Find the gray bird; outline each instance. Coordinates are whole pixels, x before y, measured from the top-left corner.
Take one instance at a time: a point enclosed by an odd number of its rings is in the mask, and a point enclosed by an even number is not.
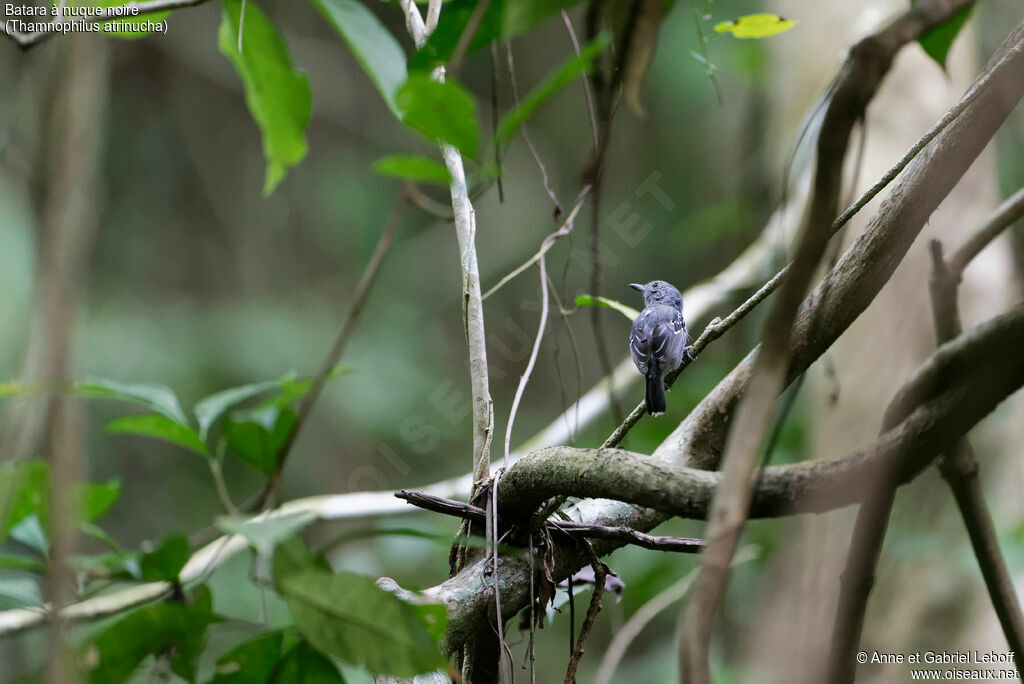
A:
[[[637,368],[646,378],[645,402],[649,413],[653,416],[664,414],[666,406],[664,374],[679,367],[684,353],[689,353],[688,336],[682,312],[683,301],[679,290],[665,281],[656,280],[643,285],[631,283],[631,287],[643,293],[645,307],[633,322],[629,338],[630,353]]]

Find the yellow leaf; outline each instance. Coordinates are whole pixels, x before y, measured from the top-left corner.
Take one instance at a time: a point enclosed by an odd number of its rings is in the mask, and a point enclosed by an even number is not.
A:
[[[737,38],[762,38],[785,32],[797,24],[796,20],[787,20],[775,14],[760,13],[743,16],[733,21],[726,21],[715,25],[714,30],[718,33],[730,32]]]

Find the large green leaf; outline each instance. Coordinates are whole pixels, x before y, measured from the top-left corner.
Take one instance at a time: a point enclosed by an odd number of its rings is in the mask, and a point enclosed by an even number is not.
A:
[[[268,477],[276,468],[281,450],[295,426],[297,419],[297,412],[289,407],[281,408],[271,405],[250,411],[236,412],[224,423],[223,434],[229,446],[244,462]]]
[[[0,466],[0,541],[10,534],[27,545],[44,553],[48,547],[47,534],[51,529],[51,479],[49,465],[42,460],[31,459],[15,463],[8,463]],[[75,524],[88,524],[105,514],[117,500],[121,491],[121,483],[116,479],[101,483],[75,483],[71,490],[71,507]]]
[[[924,51],[944,69],[946,69],[946,61],[952,44],[971,14],[975,3],[971,3],[953,15],[943,23],[923,33],[918,40]],[[916,0],[912,0],[911,5],[916,4]]]
[[[181,570],[189,559],[190,553],[190,546],[187,539],[180,535],[171,535],[164,539],[157,548],[150,552],[144,553],[139,559],[139,568],[142,579],[148,581],[156,581],[177,582]]]
[[[153,414],[144,414],[122,417],[114,420],[106,426],[106,431],[115,434],[131,434],[156,438],[173,443],[205,456],[209,456],[208,449],[195,430],[188,426],[174,421],[163,415]]]
[[[195,682],[195,663],[201,651],[207,627],[220,619],[211,611],[212,602],[208,589],[201,586],[192,605],[168,601],[142,607],[128,614],[106,630],[94,641],[84,646],[81,658],[83,671],[89,684],[118,684],[127,680],[142,661],[150,654],[169,652],[171,656],[171,667],[175,674],[190,682]]]
[[[79,396],[116,399],[131,402],[157,412],[183,425],[188,425],[188,421],[174,392],[164,385],[143,383],[124,383],[108,379],[96,378],[87,378],[72,385],[72,392]]]
[[[610,37],[606,34],[602,34],[582,50],[580,55],[572,57],[553,71],[521,101],[520,105],[507,113],[499,123],[494,139],[500,144],[506,142],[539,107],[548,99],[585,72],[593,61],[610,43]]]
[[[301,640],[287,652],[281,660],[271,680],[272,684],[344,684],[344,680],[336,667],[329,659],[319,652],[305,640]]]
[[[244,84],[247,104],[253,117],[262,131],[264,156],[267,163],[263,193],[268,196],[284,178],[288,167],[296,165],[306,156],[308,149],[305,132],[311,117],[311,90],[306,75],[294,68],[285,42],[274,26],[254,1],[247,4],[242,32],[242,49],[239,53],[239,21],[241,0],[223,0],[223,11],[218,40],[220,51],[231,61]]]
[[[114,504],[119,497],[122,490],[121,482],[115,478],[104,483],[78,483],[73,487],[72,494],[73,505],[79,522],[92,522],[104,515]]]
[[[216,665],[216,675],[207,684],[269,684],[280,661],[283,638],[283,631],[274,631],[261,635],[237,645],[218,659]]]
[[[37,515],[42,526],[49,525],[50,509],[50,478],[49,467],[44,461],[32,459],[14,463],[7,463],[0,466],[0,540],[6,537],[12,528],[30,515]]]
[[[476,105],[472,95],[454,82],[438,82],[425,73],[411,73],[408,80],[398,91],[397,103],[403,114],[403,122],[432,141],[438,140],[452,145],[468,158],[475,158],[478,139],[478,127],[476,119]]]
[[[373,673],[407,677],[445,667],[448,661],[440,650],[435,635],[439,632],[436,624],[428,628],[416,608],[378,587],[371,579],[351,573],[334,574],[317,568],[308,568],[288,575],[277,583],[299,630],[317,649],[354,665],[363,665]]]
[[[391,111],[401,120],[401,113],[396,104],[397,91],[407,79],[406,59],[405,54],[398,42],[363,3],[356,0],[312,0],[314,4],[342,37],[362,67],[377,87]]]
[[[496,38],[513,36],[525,33],[558,13],[561,9],[577,4],[580,0],[491,0],[479,22],[474,35],[468,46],[468,52],[473,52],[487,45]],[[477,0],[453,0],[445,4],[438,25],[421,50],[416,53],[410,61],[410,69],[426,70],[440,63],[448,62],[453,56],[457,46],[474,12],[480,4]]]
[[[228,389],[208,396],[196,403],[193,410],[199,424],[199,438],[204,442],[206,441],[211,427],[230,408],[238,404],[275,389],[280,389],[283,379],[279,379],[245,385]]]

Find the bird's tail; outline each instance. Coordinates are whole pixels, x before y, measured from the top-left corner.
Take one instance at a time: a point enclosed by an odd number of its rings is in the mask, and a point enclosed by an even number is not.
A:
[[[648,354],[647,364],[645,401],[648,411],[652,416],[657,416],[663,414],[666,409],[666,393],[664,381],[658,361],[653,351]]]

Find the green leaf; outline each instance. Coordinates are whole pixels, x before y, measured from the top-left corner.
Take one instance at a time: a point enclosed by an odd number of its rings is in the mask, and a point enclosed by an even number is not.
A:
[[[289,406],[309,392],[312,386],[313,378],[308,376],[300,378],[284,378],[280,380],[282,394],[272,398],[261,404],[260,408],[274,406],[279,408]],[[343,364],[337,364],[327,373],[326,383],[353,372],[351,368]]]
[[[15,526],[30,515],[36,515],[39,523],[44,526],[49,525],[50,509],[50,476],[48,464],[36,458],[15,463],[7,463],[0,467],[0,540],[6,537]]]
[[[34,513],[22,519],[10,529],[10,537],[16,541],[36,551],[43,556],[48,555],[50,546],[46,532],[38,515]]]
[[[210,428],[231,407],[272,390],[281,388],[282,379],[278,379],[245,385],[225,390],[206,397],[198,402],[194,407],[193,411],[199,423],[199,437],[203,442],[207,440]]]
[[[613,309],[619,312],[632,321],[639,315],[639,311],[614,300],[600,296],[596,297],[586,294],[576,296],[575,301],[576,306],[598,306]]]
[[[471,53],[484,47],[497,38],[519,35],[527,32],[555,15],[562,9],[577,4],[580,0],[492,0],[484,12],[466,51]],[[427,70],[437,65],[451,60],[458,44],[474,12],[479,5],[478,0],[454,0],[445,3],[438,25],[421,50],[410,59],[410,70]]]
[[[216,665],[216,675],[207,684],[265,684],[271,682],[280,660],[283,637],[281,630],[263,634],[239,644],[218,659]]]
[[[450,174],[445,166],[436,160],[421,156],[405,155],[390,155],[381,158],[374,162],[371,168],[375,172],[381,175],[403,179],[415,182],[428,183],[433,183],[444,186],[449,186],[451,179]]]
[[[380,588],[369,578],[350,573],[333,574],[316,568],[310,568],[287,576],[279,583],[280,591],[285,598],[299,631],[319,650],[354,665],[363,665],[373,673],[407,677],[445,667],[448,661],[440,650],[435,636],[436,624],[429,630],[414,607]]]
[[[255,2],[247,3],[242,34],[242,52],[239,52],[239,21],[241,0],[222,0],[224,8],[219,33],[219,50],[231,61],[244,84],[247,104],[263,135],[263,150],[267,165],[263,195],[268,196],[285,177],[287,168],[298,164],[306,156],[308,149],[305,132],[311,117],[311,90],[306,75],[294,68],[285,41]]]
[[[280,453],[297,420],[297,414],[293,409],[269,406],[258,410],[234,413],[224,425],[223,432],[229,446],[245,463],[267,476],[271,475],[276,468]]]
[[[305,640],[301,640],[287,652],[280,662],[271,680],[272,684],[344,684],[344,680],[333,663]]]
[[[119,497],[122,489],[121,482],[115,478],[103,483],[76,483],[71,491],[78,522],[92,522],[104,515],[114,504]]]
[[[299,537],[292,537],[278,544],[273,557],[272,564],[273,581],[278,588],[284,579],[310,568],[319,569],[329,573],[331,569],[325,558],[321,555],[315,555]]]
[[[162,414],[182,425],[188,426],[189,422],[183,411],[175,394],[170,388],[159,384],[135,383],[123,383],[109,379],[87,378],[73,384],[72,391],[75,395],[87,397],[116,399],[131,402]]]
[[[943,23],[925,32],[919,37],[918,42],[927,54],[939,64],[945,71],[947,57],[952,44],[971,14],[975,4],[971,3],[953,15]],[[916,0],[911,0],[911,5],[916,4]]]
[[[226,534],[239,534],[246,538],[258,553],[266,555],[272,554],[277,544],[293,536],[316,519],[316,514],[312,512],[298,512],[276,515],[260,519],[247,519],[239,517],[222,516],[216,520],[216,527]]]
[[[398,92],[397,103],[403,114],[403,122],[432,141],[438,140],[453,145],[466,157],[475,158],[478,139],[478,130],[476,118],[476,104],[471,94],[453,82],[437,82],[425,73],[412,73]]]
[[[179,535],[171,535],[164,539],[160,545],[155,550],[143,554],[139,560],[139,566],[142,579],[146,581],[164,581],[173,583],[178,581],[179,574],[189,559],[190,553],[190,547],[186,538]]]
[[[106,431],[113,434],[129,434],[152,437],[176,444],[201,455],[209,457],[209,453],[206,446],[194,429],[181,423],[172,420],[166,416],[154,414],[144,414],[123,417],[114,420],[106,426]]]
[[[104,530],[100,527],[90,522],[83,522],[79,528],[81,532],[106,545],[116,552],[121,553],[120,545]]]
[[[0,382],[0,398],[27,393],[34,390],[38,390],[38,387],[19,381],[8,381],[4,382]]]
[[[73,567],[77,570],[96,573],[107,578],[134,581],[140,580],[143,576],[138,562],[142,554],[134,552],[119,552],[72,556],[71,561]]]
[[[22,570],[41,574],[45,572],[47,566],[41,561],[31,557],[14,554],[4,553],[0,553],[0,569],[5,570]]]
[[[220,619],[211,611],[212,604],[208,588],[201,586],[192,605],[173,602],[162,602],[139,608],[121,619],[102,633],[95,641],[85,646],[81,655],[82,669],[89,684],[118,684],[127,680],[146,656],[167,651],[171,652],[171,667],[175,674],[190,682],[195,682],[195,664],[201,650],[207,627]]]
[[[744,39],[752,38],[757,39],[764,38],[790,30],[798,23],[794,20],[787,20],[778,15],[766,13],[757,13],[743,16],[731,21],[720,22],[713,27],[716,33],[732,33],[734,37]]]
[[[396,104],[397,91],[407,79],[406,56],[396,39],[364,4],[355,0],[313,0],[314,5],[342,37],[364,70],[377,87],[391,111],[401,120],[401,113]]]
[[[10,575],[0,575],[0,610],[30,607],[40,607],[43,603],[42,593],[40,589],[39,582],[36,578],[22,574],[12,574]]]
[[[610,43],[610,35],[602,34],[582,50],[579,56],[573,56],[548,75],[543,82],[531,91],[522,101],[519,106],[511,110],[503,117],[496,130],[495,139],[500,145],[506,142],[543,103],[589,69],[591,63]]]

